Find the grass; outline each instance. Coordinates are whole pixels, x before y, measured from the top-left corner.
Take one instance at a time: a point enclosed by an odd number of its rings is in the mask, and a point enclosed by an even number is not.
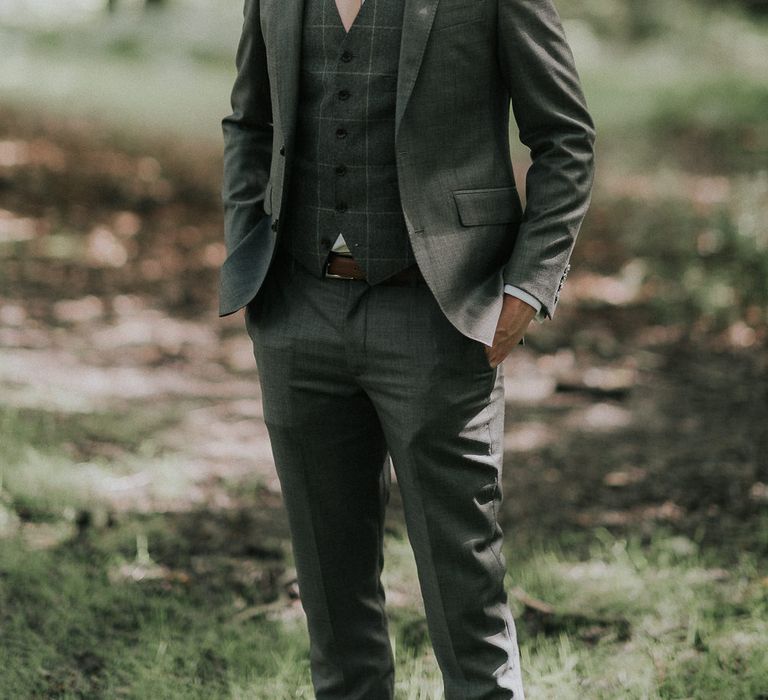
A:
[[[74,468],[58,455],[61,446],[97,432],[150,465],[134,435],[144,417],[102,414],[53,419],[40,412],[5,409],[1,423],[4,444],[16,443],[14,464],[37,474],[21,445],[39,444],[39,473],[52,479],[32,490],[6,463],[3,490],[13,503],[28,498],[30,512],[47,513],[47,519],[28,518],[17,534],[2,540],[0,559],[0,697],[120,698],[255,698],[264,700],[310,698],[307,631],[299,608],[275,582],[293,569],[289,549],[254,555],[237,544],[246,538],[248,529],[237,518],[223,519],[203,509],[187,522],[177,513],[123,514],[114,521],[75,528],[66,514],[67,494],[89,494]],[[629,530],[622,534],[599,528],[563,531],[560,537],[537,541],[507,533],[508,590],[517,624],[528,695],[532,698],[665,699],[725,697],[754,700],[768,691],[768,576],[764,564],[746,547],[740,553],[707,546],[661,526],[649,538]],[[397,700],[440,699],[442,683],[425,628],[414,560],[405,536],[397,528],[386,535],[384,584],[389,594],[390,633],[397,661]],[[554,614],[542,615],[522,605],[516,590],[553,605]],[[57,536],[40,539],[29,535],[43,526],[60,530]],[[121,470],[119,460],[102,468]]]
[[[32,557],[20,547],[5,548],[0,559],[3,574],[2,599],[4,636],[0,654],[5,672],[0,675],[0,696],[5,697],[56,696],[63,697],[159,697],[192,698],[226,697],[230,683],[250,685],[252,679],[281,676],[280,666],[295,667],[291,675],[298,676],[294,661],[304,656],[304,642],[300,630],[276,623],[237,625],[227,621],[226,614],[230,611],[223,601],[214,601],[205,587],[165,586],[158,581],[113,584],[106,574],[113,556],[88,547],[68,546],[55,552],[36,552]]]
[[[269,548],[269,527],[258,532],[244,519],[203,509],[188,513],[122,513],[110,520],[72,523],[72,507],[97,510],[99,494],[78,476],[78,465],[61,456],[63,444],[84,444],[95,434],[125,449],[126,458],[102,462],[103,474],[120,473],[128,462],[151,470],[154,456],[142,446],[151,441],[150,418],[141,411],[51,417],[42,411],[3,409],[0,434],[13,459],[4,461],[2,495],[7,507],[27,503],[22,527],[0,542],[0,698],[255,698],[261,700],[311,698],[306,627],[297,601],[289,599],[281,582],[292,573],[291,553],[283,541]],[[510,529],[506,538],[507,587],[517,624],[527,691],[531,698],[667,699],[724,697],[755,700],[768,691],[768,573],[748,542],[739,553],[722,546],[706,546],[673,530],[657,526],[652,535],[595,528],[564,528],[559,536],[536,540]],[[441,697],[441,677],[429,644],[411,549],[400,527],[386,532],[384,583],[389,596],[390,634],[396,655],[397,700],[433,700]],[[554,606],[551,614],[538,613],[521,602],[519,591]],[[759,550],[762,526],[755,527],[753,548]],[[256,491],[249,509],[259,509]]]
[[[630,623],[631,637],[622,643],[607,638],[592,646],[575,641],[573,635],[537,641],[530,645],[530,667],[541,679],[532,679],[531,687],[539,689],[533,697],[572,697],[585,693],[586,697],[605,698],[758,697],[758,691],[768,688],[768,663],[763,648],[768,635],[768,622],[765,617],[768,592],[765,580],[760,578],[755,562],[747,554],[736,567],[726,572],[718,567],[716,552],[700,552],[694,542],[669,533],[657,533],[651,545],[641,546],[636,540],[619,538],[597,531],[589,560],[574,561],[563,552],[542,552],[527,561],[521,578],[525,588],[546,600],[597,616],[624,616]],[[733,674],[736,667],[741,667],[741,674]]]
[[[306,632],[302,618],[237,620],[238,600],[232,589],[198,577],[116,581],[109,573],[128,558],[115,547],[116,532],[94,533],[86,539],[63,543],[54,549],[31,552],[19,542],[7,541],[0,554],[0,606],[2,623],[0,696],[219,698],[309,698]],[[693,541],[660,531],[649,546],[599,530],[582,535],[590,557],[577,558],[556,546],[519,552],[510,544],[506,555],[512,560],[507,587],[519,586],[562,611],[600,620],[626,618],[629,633],[619,638],[609,628],[595,637],[589,629],[553,629],[533,634],[519,603],[514,600],[529,695],[533,698],[757,698],[768,689],[768,659],[764,653],[768,630],[768,579],[748,553],[727,572],[717,566],[717,551],[700,551]],[[408,603],[399,602],[392,612],[391,635],[396,648],[398,698],[439,698],[440,681],[436,666],[426,641],[407,632],[420,615],[414,565],[404,553],[408,544],[392,533],[387,537],[387,587],[411,592]]]
[[[105,508],[112,492],[119,491],[130,477],[141,472],[151,473],[152,487],[150,495],[158,498],[174,496],[184,492],[190,485],[183,472],[183,462],[176,456],[164,453],[154,441],[153,434],[177,421],[176,409],[165,406],[142,406],[131,411],[110,411],[76,414],[65,414],[39,409],[21,409],[0,405],[0,433],[4,450],[0,456],[0,496],[4,491],[11,507],[29,521],[55,521],[61,517],[71,520],[78,510]]]

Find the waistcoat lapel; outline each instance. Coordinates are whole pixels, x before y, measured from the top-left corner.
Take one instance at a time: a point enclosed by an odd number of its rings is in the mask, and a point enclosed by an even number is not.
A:
[[[262,0],[263,13],[267,19],[265,41],[277,83],[278,106],[286,142],[292,145],[295,133],[299,86],[304,0]],[[419,72],[439,0],[405,0],[398,73],[395,122],[396,135]]]
[[[405,0],[398,73],[397,88],[397,96],[395,120],[395,134],[397,135],[404,112],[420,69],[426,45],[432,26],[439,0]]]

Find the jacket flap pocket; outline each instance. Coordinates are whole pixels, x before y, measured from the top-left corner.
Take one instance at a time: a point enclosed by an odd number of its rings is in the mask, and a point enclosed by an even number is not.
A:
[[[469,226],[508,223],[518,221],[522,215],[522,209],[518,193],[515,187],[507,186],[508,187],[477,189],[457,190],[452,192],[457,206],[460,220],[463,226]]]

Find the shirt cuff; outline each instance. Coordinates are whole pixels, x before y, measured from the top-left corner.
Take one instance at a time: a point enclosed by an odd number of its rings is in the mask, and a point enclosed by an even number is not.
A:
[[[517,297],[535,309],[536,313],[535,320],[540,323],[543,322],[544,318],[542,312],[542,303],[534,296],[514,285],[506,284],[504,287],[504,293]]]
[[[510,284],[506,284],[504,287],[504,293],[509,294],[518,298],[527,303],[535,309],[538,314],[541,311],[542,305],[540,301],[530,294],[521,289],[520,288]]]

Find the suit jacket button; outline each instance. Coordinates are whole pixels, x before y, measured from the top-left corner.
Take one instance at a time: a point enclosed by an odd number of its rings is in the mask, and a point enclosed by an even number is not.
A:
[[[271,227],[272,231],[276,232],[278,228],[278,220],[276,219],[272,222]]]
[[[279,154],[282,156],[286,155],[285,154],[285,146],[283,145],[281,145],[279,149]]]

